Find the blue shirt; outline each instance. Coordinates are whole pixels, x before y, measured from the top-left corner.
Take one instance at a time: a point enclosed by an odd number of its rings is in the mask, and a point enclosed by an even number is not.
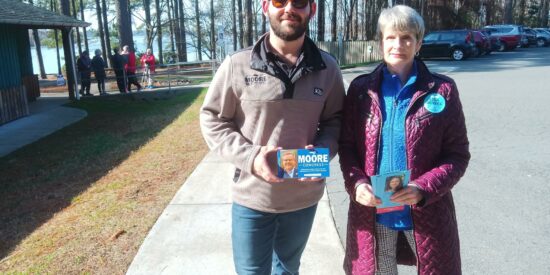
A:
[[[406,113],[415,90],[415,84],[417,77],[417,69],[416,62],[414,62],[411,72],[405,85],[402,85],[399,76],[391,74],[387,68],[383,68],[383,77],[381,87],[382,98],[381,102],[382,120],[383,118],[381,141],[379,151],[379,161],[378,174],[407,170],[407,164],[405,126]],[[376,221],[391,229],[398,230],[408,230],[412,229],[412,219],[409,206],[405,206],[404,210],[385,213],[376,215]]]

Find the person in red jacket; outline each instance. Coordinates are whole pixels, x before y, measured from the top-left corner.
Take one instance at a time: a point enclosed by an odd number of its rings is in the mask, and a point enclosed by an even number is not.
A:
[[[143,71],[143,77],[147,82],[147,87],[145,87],[150,89],[153,88],[153,80],[152,75],[155,71],[155,56],[153,55],[152,51],[149,47],[146,51],[146,53],[142,55],[140,60],[142,65]]]
[[[381,11],[377,30],[384,61],[372,73],[359,76],[350,84],[345,100],[339,146],[339,158],[346,190],[350,196],[344,268],[346,274],[368,275],[373,274],[397,274],[397,264],[417,265],[417,274],[441,274],[452,275],[461,274],[461,267],[458,230],[454,204],[451,190],[464,174],[470,160],[469,145],[464,116],[456,84],[451,78],[430,72],[424,63],[415,57],[420,49],[425,29],[422,17],[412,8],[401,4]],[[371,182],[373,176],[402,172],[410,171],[410,179],[407,185],[393,194],[389,200],[405,206],[393,212],[377,213],[376,206],[381,205],[381,199],[374,195]]]
[[[131,85],[133,84],[138,87],[137,88],[138,93],[142,88],[141,84],[137,81],[136,72],[136,57],[134,52],[130,49],[128,45],[125,45],[123,48],[122,55],[126,60],[127,61],[124,67],[125,67],[126,75],[128,80],[127,83],[127,91],[131,93]]]

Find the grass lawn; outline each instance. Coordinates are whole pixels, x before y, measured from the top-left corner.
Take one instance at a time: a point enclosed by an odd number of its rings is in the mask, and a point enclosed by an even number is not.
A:
[[[175,94],[167,99],[148,100],[134,99],[129,96],[92,98],[72,103],[72,107],[82,108],[88,112],[88,117],[53,134],[0,159],[0,273],[47,274],[124,274],[146,235],[175,193],[207,152],[199,127],[198,112],[206,91],[197,89]]]

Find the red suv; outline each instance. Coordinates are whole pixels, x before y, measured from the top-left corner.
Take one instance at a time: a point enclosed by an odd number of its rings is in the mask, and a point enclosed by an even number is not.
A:
[[[483,30],[489,32],[491,37],[496,37],[501,43],[501,47],[498,49],[499,51],[512,50],[516,48],[520,45],[522,37],[523,31],[523,27],[518,25],[494,25],[490,26],[483,27]]]

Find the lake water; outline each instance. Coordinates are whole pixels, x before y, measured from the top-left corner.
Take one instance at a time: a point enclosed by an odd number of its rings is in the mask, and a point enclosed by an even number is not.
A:
[[[50,48],[42,46],[41,47],[45,70],[46,74],[57,74],[58,69],[57,66],[57,56],[55,48]],[[35,47],[31,47],[31,52],[33,63],[33,68],[35,75],[40,73],[38,60]],[[101,49],[100,44],[97,39],[93,40],[89,40],[90,57],[93,57],[93,52],[97,49]],[[143,51],[146,49],[143,37],[138,36],[134,36],[136,43],[136,47],[139,51]],[[189,62],[198,60],[196,53],[196,49],[193,47],[188,47],[187,52]],[[62,46],[62,42],[60,40],[60,47],[59,52],[61,59],[61,67],[64,63],[64,55]],[[169,38],[165,37],[163,40],[164,44],[164,48],[167,48],[169,44]],[[75,55],[78,55],[78,48],[75,43]],[[155,46],[153,52],[158,59],[158,51],[155,50]],[[231,45],[227,44],[226,49],[232,49]],[[84,46],[82,43],[82,47],[84,51]],[[207,57],[203,56],[203,60]],[[154,44],[156,47],[156,40]]]

